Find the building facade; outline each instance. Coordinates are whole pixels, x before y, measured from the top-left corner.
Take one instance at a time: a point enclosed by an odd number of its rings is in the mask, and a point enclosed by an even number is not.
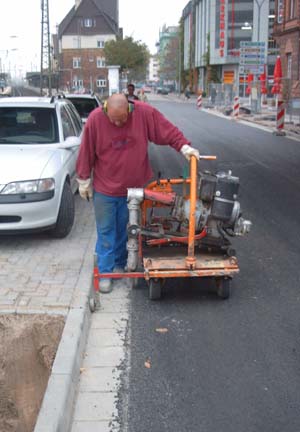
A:
[[[300,4],[300,0],[276,0],[275,7],[275,14],[274,35],[280,50],[280,55],[282,66],[283,77],[289,82],[289,91],[291,98],[300,99]],[[300,100],[299,101],[299,108],[300,106]]]
[[[191,0],[184,9],[182,14],[184,25],[184,68],[193,67],[193,83],[194,91],[207,89],[207,82],[217,81],[234,86],[236,92],[243,92],[243,84],[246,78],[245,74],[241,73],[240,62],[240,50],[241,42],[261,42],[265,43],[264,64],[268,65],[270,75],[274,67],[276,56],[276,51],[272,37],[273,29],[273,22],[271,16],[272,10],[274,14],[274,0]],[[190,59],[189,63],[186,61],[189,52]]]
[[[71,91],[96,91],[100,93],[107,91],[108,85],[108,70],[105,62],[104,49],[105,43],[111,40],[115,40],[120,33],[119,24],[119,9],[118,0],[75,0],[74,6],[59,25],[57,39],[57,70],[59,87]]]

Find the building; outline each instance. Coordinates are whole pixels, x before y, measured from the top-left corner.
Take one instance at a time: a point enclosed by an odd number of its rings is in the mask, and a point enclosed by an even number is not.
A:
[[[59,77],[59,87],[69,90],[106,92],[108,87],[108,70],[105,63],[104,48],[106,41],[115,40],[120,33],[119,24],[119,4],[118,0],[75,0],[74,6],[59,25],[58,28],[57,41],[54,40],[54,56],[56,59],[57,69],[57,73]]]
[[[283,74],[284,78],[288,80],[289,91],[291,98],[300,98],[300,0],[276,0],[275,7],[274,37],[279,47]]]
[[[167,85],[171,88],[175,88],[178,74],[179,56],[179,26],[171,26],[167,27],[164,25],[159,33],[158,53],[159,67],[159,81],[161,85]]]
[[[236,91],[243,91],[244,86],[239,84],[245,82],[245,74],[240,73],[240,50],[241,42],[263,42],[265,47],[263,63],[270,66],[270,74],[275,63],[276,55],[273,38],[273,22],[271,18],[271,13],[274,9],[274,0],[190,0],[184,9],[182,14],[184,33],[184,70],[193,69],[190,78],[194,91],[207,89],[208,82],[214,81],[232,85]]]

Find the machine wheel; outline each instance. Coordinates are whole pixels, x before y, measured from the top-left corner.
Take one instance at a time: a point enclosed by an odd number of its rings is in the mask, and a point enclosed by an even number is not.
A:
[[[217,291],[217,295],[224,300],[229,298],[230,297],[231,285],[231,278],[226,277],[224,278],[218,278],[216,279]]]
[[[89,298],[89,308],[92,313],[95,312],[96,308],[96,303],[94,298]]]
[[[162,280],[157,278],[155,279],[150,279],[149,284],[149,296],[150,300],[158,300],[161,298],[162,284]]]

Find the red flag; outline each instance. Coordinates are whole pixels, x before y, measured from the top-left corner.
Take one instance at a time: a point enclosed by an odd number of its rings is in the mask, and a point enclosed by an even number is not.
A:
[[[273,95],[274,94],[279,94],[281,91],[281,81],[283,76],[282,74],[282,70],[281,59],[279,55],[276,60],[274,71],[274,84],[271,91]]]
[[[253,74],[248,74],[247,79],[248,85],[246,89],[246,94],[249,95],[250,95],[251,91],[251,85],[250,85],[253,80],[254,77]]]
[[[266,81],[267,77],[266,70],[266,65],[264,65],[264,72],[260,75],[259,79],[261,83],[261,94],[267,94]]]

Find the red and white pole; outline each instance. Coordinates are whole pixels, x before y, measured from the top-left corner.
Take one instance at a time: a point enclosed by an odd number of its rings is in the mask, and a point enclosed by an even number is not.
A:
[[[202,108],[202,95],[200,94],[197,99],[197,108],[200,109]]]
[[[239,96],[235,96],[234,98],[233,115],[233,119],[238,119],[239,113],[240,104],[239,101]]]
[[[280,98],[280,94],[277,102],[277,106],[276,125],[276,130],[275,134],[280,136],[284,136],[285,135],[284,128],[285,108],[285,104],[281,97]]]

